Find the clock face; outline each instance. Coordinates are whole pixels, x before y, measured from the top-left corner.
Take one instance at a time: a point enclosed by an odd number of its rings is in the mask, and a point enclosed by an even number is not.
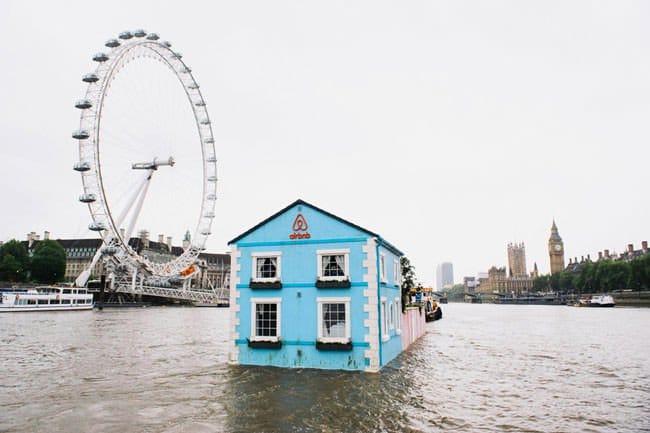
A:
[[[554,249],[556,252],[560,252],[562,249],[561,245],[557,244],[555,246],[554,244]]]

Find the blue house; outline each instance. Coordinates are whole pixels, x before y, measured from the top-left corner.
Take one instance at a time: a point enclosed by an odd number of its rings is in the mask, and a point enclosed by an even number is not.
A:
[[[234,364],[284,367],[359,370],[375,372],[402,352],[401,321],[400,258],[403,254],[379,235],[301,200],[297,200],[229,242],[231,249],[231,288],[230,292],[231,346],[229,361]]]

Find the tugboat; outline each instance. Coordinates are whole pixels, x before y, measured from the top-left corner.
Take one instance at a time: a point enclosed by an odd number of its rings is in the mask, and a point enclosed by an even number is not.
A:
[[[425,303],[425,322],[431,322],[442,318],[442,311],[436,300],[429,296]]]

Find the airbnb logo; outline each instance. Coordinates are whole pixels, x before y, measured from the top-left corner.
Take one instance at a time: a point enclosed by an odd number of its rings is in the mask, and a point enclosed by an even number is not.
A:
[[[311,235],[307,232],[308,226],[307,221],[303,215],[299,213],[296,217],[293,223],[292,228],[295,233],[289,234],[289,238],[293,240],[298,239],[309,239]]]

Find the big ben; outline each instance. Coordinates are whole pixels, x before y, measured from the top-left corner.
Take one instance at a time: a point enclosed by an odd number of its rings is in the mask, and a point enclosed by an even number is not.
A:
[[[553,222],[550,238],[549,237],[548,247],[550,259],[550,266],[551,274],[564,270],[564,251],[562,238],[560,236],[554,220]]]

